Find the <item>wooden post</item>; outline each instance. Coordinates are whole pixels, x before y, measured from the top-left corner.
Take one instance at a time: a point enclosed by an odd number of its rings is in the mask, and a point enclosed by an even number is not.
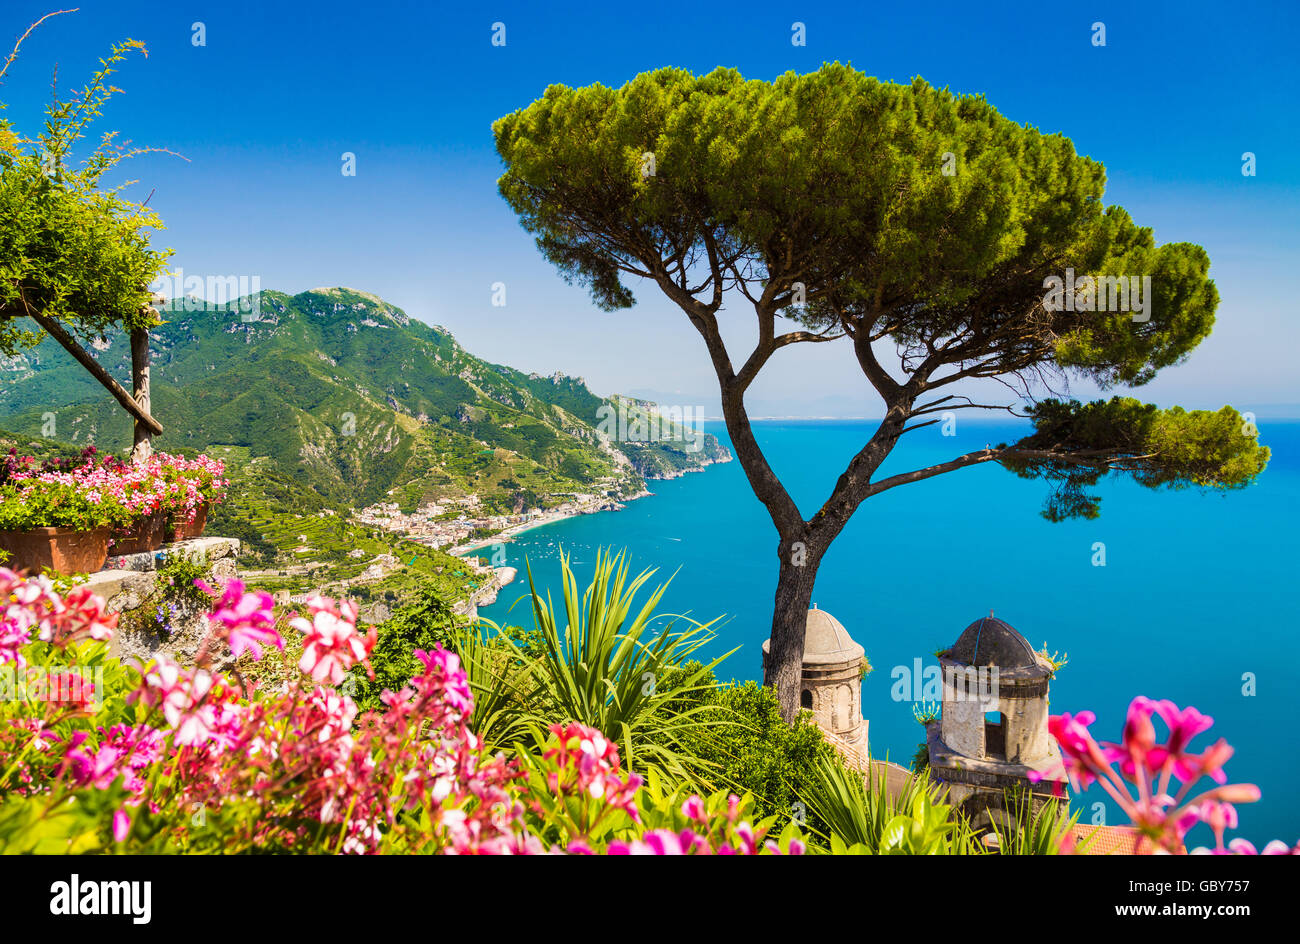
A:
[[[150,393],[150,363],[149,334],[147,330],[135,327],[130,333],[131,362],[132,366],[132,389],[133,399],[143,413],[149,415],[151,410]],[[132,462],[138,465],[148,460],[152,452],[152,431],[141,418],[137,417],[134,423],[134,434],[132,454]]]
[[[133,397],[86,351],[72,337],[55,319],[28,310],[24,312],[57,341],[111,393],[126,410],[155,435],[163,432],[163,427],[147,410],[143,410]],[[147,355],[147,333],[146,335],[146,357]]]

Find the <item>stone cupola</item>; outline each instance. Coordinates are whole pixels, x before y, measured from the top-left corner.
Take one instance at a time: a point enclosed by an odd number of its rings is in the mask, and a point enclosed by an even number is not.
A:
[[[832,615],[814,605],[807,616],[800,688],[800,707],[812,712],[816,725],[865,757],[867,745],[868,722],[862,718],[861,681],[865,652],[863,647],[852,639],[845,627]],[[762,648],[765,671],[769,653],[769,640],[765,640]]]
[[[1051,795],[1056,782],[1062,780],[1059,750],[1047,730],[1049,685],[1056,667],[1042,654],[1035,651],[1022,634],[991,614],[972,622],[939,658],[943,679],[942,717],[926,727],[930,770],[935,779],[948,785],[951,801],[962,806],[977,827],[1000,817],[1007,791],[1024,791],[1040,801]]]

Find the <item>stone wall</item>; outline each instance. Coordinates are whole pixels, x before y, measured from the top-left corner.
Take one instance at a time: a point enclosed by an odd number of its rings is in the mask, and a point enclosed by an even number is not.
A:
[[[236,561],[240,548],[239,540],[220,537],[204,537],[166,545],[157,552],[109,558],[106,569],[91,575],[86,585],[105,599],[108,610],[119,614],[119,629],[110,645],[110,654],[123,659],[135,658],[146,661],[162,651],[183,662],[191,662],[207,629],[203,611],[168,613],[160,623],[155,614],[161,598],[157,568],[170,555],[182,555],[192,560],[204,559],[207,563],[205,578],[213,586],[236,575]],[[168,623],[172,627],[169,633],[164,628]]]

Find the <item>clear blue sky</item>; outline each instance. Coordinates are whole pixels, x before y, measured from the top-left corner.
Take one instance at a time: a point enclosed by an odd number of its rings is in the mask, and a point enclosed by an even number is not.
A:
[[[1160,402],[1259,409],[1300,401],[1295,365],[1300,332],[1294,277],[1300,269],[1300,127],[1297,116],[1300,3],[1169,3],[860,4],[600,3],[554,12],[552,3],[500,3],[481,8],[417,2],[89,2],[77,13],[53,18],[30,39],[0,94],[21,131],[33,129],[57,62],[63,87],[82,82],[113,40],[144,40],[150,58],[130,61],[116,80],[127,93],[114,101],[103,124],[140,143],[170,147],[190,159],[144,156],[128,168],[168,225],[155,242],[176,249],[174,263],[191,273],[259,276],[263,287],[295,292],[322,285],[346,285],[380,294],[419,318],[448,326],[471,352],[524,369],[582,375],[597,392],[656,391],[685,403],[712,403],[714,384],[701,343],[678,312],[646,288],[633,312],[603,314],[553,272],[496,193],[491,121],[537,98],[549,83],[618,85],[644,70],[670,64],[701,72],[723,64],[757,79],[843,60],[886,80],[905,81],[916,75],[959,92],[982,92],[1008,117],[1065,135],[1109,169],[1109,200],[1123,205],[1162,242],[1188,240],[1207,246],[1222,299],[1216,331],[1187,364],[1164,375],[1140,395]],[[872,414],[875,406],[846,347],[783,350],[751,393],[758,413]],[[52,0],[5,0],[2,40],[57,6]],[[490,286],[507,283],[507,307],[491,307]],[[791,23],[806,23],[807,47],[791,45]],[[1257,154],[1258,176],[1240,174],[1244,151]],[[339,173],[344,151],[357,155],[357,177]],[[506,23],[506,47],[491,46],[492,23]],[[1091,23],[1105,22],[1107,46],[1093,47]],[[732,341],[743,345],[748,327],[738,309]],[[206,26],[206,47],[191,45],[193,22]]]

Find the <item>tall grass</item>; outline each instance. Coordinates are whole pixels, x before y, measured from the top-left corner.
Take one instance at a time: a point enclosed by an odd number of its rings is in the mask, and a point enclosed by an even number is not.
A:
[[[993,830],[997,838],[999,852],[1008,855],[1059,855],[1062,841],[1073,829],[1079,820],[1081,810],[1071,815],[1065,801],[1048,800],[1036,809],[1026,795],[1015,793],[1007,793],[1006,808],[1014,813],[1014,824],[1003,824],[994,819]],[[1077,842],[1074,849],[1078,853],[1085,853],[1095,840],[1090,836]]]

